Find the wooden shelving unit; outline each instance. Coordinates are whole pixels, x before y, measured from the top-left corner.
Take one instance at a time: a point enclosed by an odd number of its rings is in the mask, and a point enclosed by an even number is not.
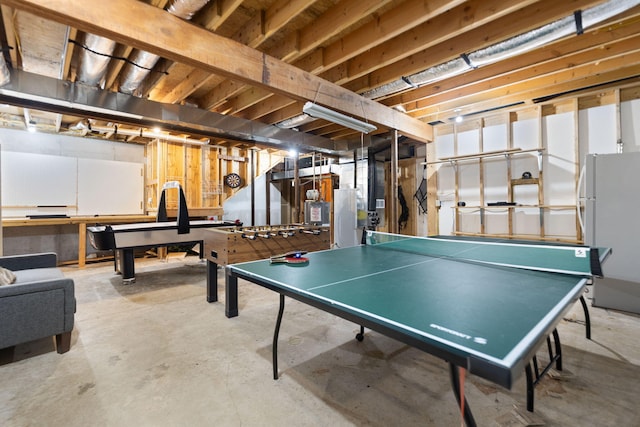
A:
[[[525,150],[516,148],[465,155],[444,157],[432,162],[424,162],[428,165],[447,163],[452,164],[456,171],[456,183],[455,206],[451,206],[455,213],[454,229],[453,234],[458,235],[540,240],[545,241],[559,241],[558,237],[550,237],[545,234],[545,212],[552,210],[576,210],[575,205],[553,205],[545,204],[543,180],[542,155],[545,149],[543,146],[538,148]],[[507,174],[511,176],[511,170],[510,161],[513,156],[532,153],[538,153],[538,165],[537,176],[529,178],[516,178],[508,179],[507,186],[507,204],[490,206],[484,202],[484,184],[482,166],[482,159],[493,157],[503,157],[508,161]],[[479,162],[481,168],[479,185],[481,205],[458,206],[459,199],[457,179],[457,163],[462,162],[470,162],[472,161]],[[516,211],[536,210],[539,218],[539,229],[537,234],[515,234],[514,222]],[[486,212],[507,211],[508,232],[502,234],[486,233]],[[480,230],[476,233],[461,231],[461,216],[470,211],[478,211],[480,216]],[[518,202],[515,188],[521,186],[536,186],[537,204],[528,203],[524,204]],[[578,243],[579,239],[562,239],[562,241],[569,241]]]

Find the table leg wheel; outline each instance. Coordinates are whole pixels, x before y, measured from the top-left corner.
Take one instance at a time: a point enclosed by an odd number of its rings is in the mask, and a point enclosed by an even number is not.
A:
[[[356,334],[356,340],[360,342],[362,342],[364,338],[364,327],[361,326],[360,328],[360,332]]]

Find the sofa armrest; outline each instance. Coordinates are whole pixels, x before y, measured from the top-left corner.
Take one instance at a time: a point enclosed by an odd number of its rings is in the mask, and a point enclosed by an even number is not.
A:
[[[73,280],[69,278],[62,278],[53,280],[14,284],[0,287],[0,312],[2,316],[2,321],[0,325],[0,349],[24,342],[49,336],[63,334],[73,330],[76,305]]]
[[[45,253],[41,253],[20,255],[4,256],[0,257],[0,266],[13,271],[38,268],[49,268],[57,266],[57,254],[54,252],[49,252]]]
[[[59,278],[55,279],[50,279],[38,281],[34,281],[23,283],[16,283],[4,286],[0,286],[0,298],[46,291],[54,289],[63,289],[71,295],[74,295],[74,281],[70,278]]]

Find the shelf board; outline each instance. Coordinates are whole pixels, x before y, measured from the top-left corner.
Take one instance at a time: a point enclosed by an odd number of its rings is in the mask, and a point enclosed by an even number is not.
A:
[[[524,185],[538,185],[539,183],[539,179],[537,178],[518,178],[516,179],[512,179],[511,182],[511,186]]]
[[[428,162],[421,162],[421,165],[428,165],[442,163],[455,162],[467,160],[474,160],[483,158],[488,157],[495,157],[517,155],[527,153],[536,152],[540,152],[546,149],[542,147],[537,148],[524,150],[520,148],[516,148],[504,150],[489,151],[478,153],[463,155],[444,157],[441,158],[436,161]]]
[[[525,208],[546,209],[551,209],[568,210],[570,209],[575,210],[577,206],[573,205],[527,205],[519,204],[517,205],[507,205],[485,206],[476,205],[468,206],[451,206],[452,209],[501,209],[509,208],[511,209],[520,208],[527,209]]]

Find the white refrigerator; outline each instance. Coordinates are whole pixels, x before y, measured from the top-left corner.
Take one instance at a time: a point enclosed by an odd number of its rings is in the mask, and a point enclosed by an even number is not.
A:
[[[593,247],[608,247],[613,250],[603,265],[604,278],[594,280],[593,291],[593,306],[616,309],[640,314],[640,237],[640,152],[632,152],[617,154],[588,154],[585,163],[585,219],[584,223],[585,243]]]

